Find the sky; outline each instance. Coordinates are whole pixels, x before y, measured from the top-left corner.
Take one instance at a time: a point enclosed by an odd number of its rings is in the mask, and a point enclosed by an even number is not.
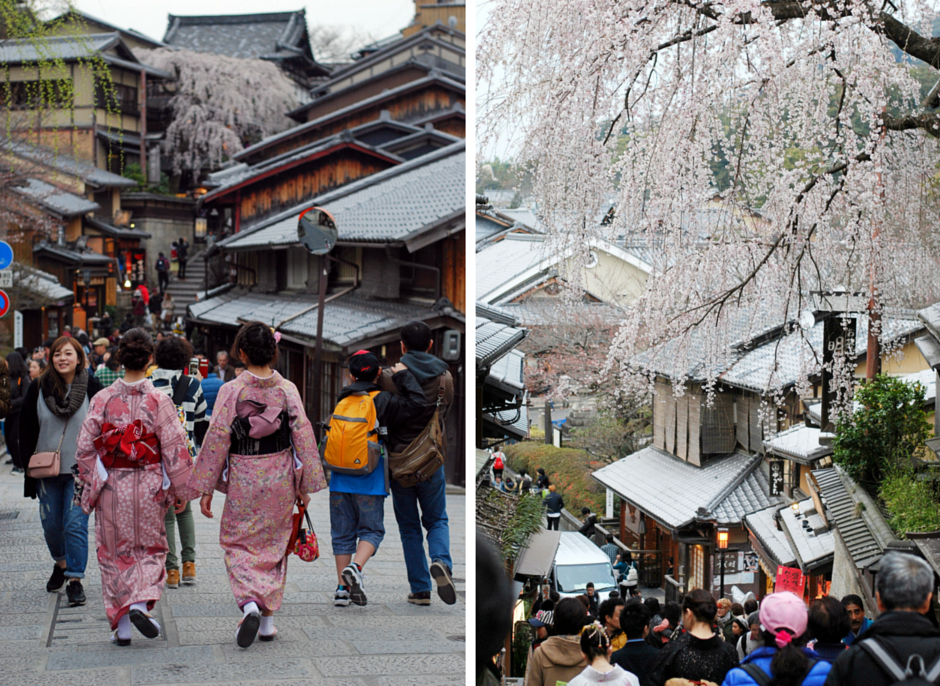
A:
[[[73,0],[77,9],[122,28],[133,29],[158,40],[162,39],[167,28],[167,15],[236,14],[306,10],[308,30],[320,25],[339,27],[376,40],[395,34],[407,25],[414,17],[415,7],[413,0],[344,0],[340,2],[322,0],[315,2],[307,0],[267,0],[263,3],[253,0]]]

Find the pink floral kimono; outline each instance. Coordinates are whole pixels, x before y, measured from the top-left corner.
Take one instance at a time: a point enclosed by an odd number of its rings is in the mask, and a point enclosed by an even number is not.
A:
[[[84,486],[81,505],[85,514],[94,511],[97,553],[101,573],[104,604],[112,630],[134,602],[146,602],[149,611],[161,596],[165,583],[165,562],[168,549],[164,522],[166,511],[177,499],[190,500],[199,496],[186,486],[193,470],[186,435],[171,399],[155,389],[149,379],[130,385],[120,379],[93,398],[78,438],[77,461]]]
[[[232,589],[240,608],[254,600],[262,610],[277,611],[281,605],[286,578],[287,559],[285,555],[291,530],[291,517],[298,494],[316,492],[327,487],[312,428],[295,385],[276,372],[266,380],[245,372],[219,389],[210,425],[189,484],[196,492],[211,494],[213,489],[228,493],[221,521],[220,540]]]

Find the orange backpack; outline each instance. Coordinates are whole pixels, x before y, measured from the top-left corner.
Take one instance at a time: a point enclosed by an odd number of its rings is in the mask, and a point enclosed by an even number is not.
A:
[[[368,475],[374,471],[383,453],[379,438],[380,428],[378,424],[374,398],[380,391],[354,393],[340,400],[325,427],[324,438],[320,450],[323,461],[330,470],[338,473],[352,475]]]

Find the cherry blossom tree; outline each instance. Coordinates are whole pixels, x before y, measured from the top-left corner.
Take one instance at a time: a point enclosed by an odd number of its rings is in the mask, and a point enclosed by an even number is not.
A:
[[[274,63],[257,59],[242,59],[181,49],[137,49],[134,53],[141,61],[177,75],[176,81],[170,85],[172,120],[166,130],[165,152],[171,158],[175,172],[188,171],[196,178],[203,172],[215,169],[249,143],[287,129],[292,123],[285,114],[298,104],[294,85]]]
[[[478,43],[479,139],[484,153],[508,144],[519,162],[532,170],[539,218],[548,229],[547,251],[575,250],[566,277],[575,287],[588,254],[587,239],[597,237],[644,248],[654,268],[643,294],[626,313],[608,356],[607,371],[630,371],[628,363],[640,350],[665,351],[679,384],[693,356],[715,377],[730,353],[731,344],[774,325],[795,321],[810,306],[809,292],[843,286],[870,299],[873,330],[880,336],[879,316],[893,308],[920,306],[940,292],[938,216],[934,181],[939,169],[940,83],[923,96],[923,74],[940,81],[940,38],[930,37],[934,8],[922,0],[764,0],[494,0]],[[726,211],[718,216],[700,210],[718,195]],[[611,222],[597,222],[599,211],[612,199],[616,209]],[[812,358],[803,368],[803,380],[819,368]],[[760,222],[737,221],[755,210]],[[723,167],[724,183],[716,183],[714,169]],[[680,343],[656,347],[669,339]]]

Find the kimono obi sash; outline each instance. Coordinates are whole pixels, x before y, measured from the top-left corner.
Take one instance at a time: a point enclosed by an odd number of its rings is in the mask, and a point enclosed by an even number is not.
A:
[[[93,441],[95,447],[99,452],[100,459],[107,469],[122,468],[126,469],[141,468],[160,462],[160,454],[158,450],[159,442],[155,432],[145,432],[142,422],[138,419],[131,424],[120,427],[109,423],[104,423],[101,428],[102,434]]]
[[[278,453],[291,447],[291,434],[287,411],[276,407],[267,407],[250,399],[237,402],[236,411],[237,416],[231,424],[231,435],[230,454],[239,455],[262,455]]]

